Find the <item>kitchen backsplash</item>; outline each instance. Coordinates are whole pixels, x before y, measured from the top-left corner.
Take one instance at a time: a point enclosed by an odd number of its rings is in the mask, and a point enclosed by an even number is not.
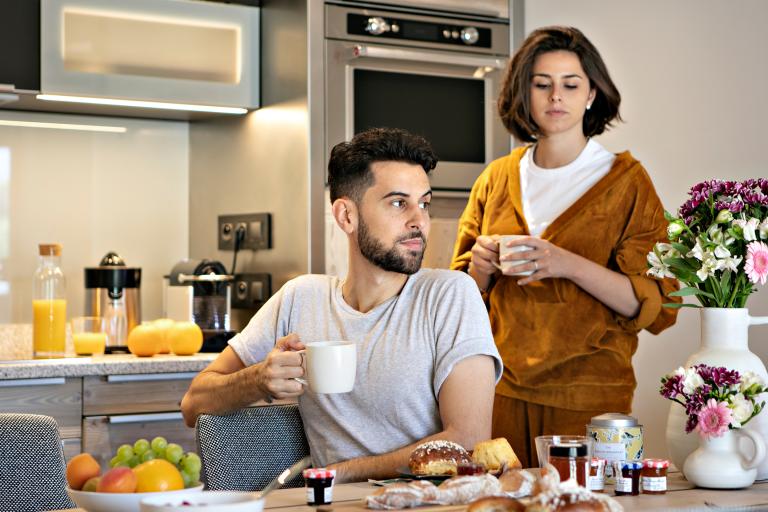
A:
[[[32,319],[31,297],[32,277],[37,265],[38,242],[57,242],[63,245],[63,268],[67,281],[68,317],[84,314],[84,267],[96,265],[110,249],[120,254],[128,265],[142,268],[142,309],[144,319],[159,318],[162,307],[162,278],[178,260],[187,257],[189,244],[189,142],[187,123],[136,119],[17,112],[2,110],[0,114],[0,324],[30,323]]]

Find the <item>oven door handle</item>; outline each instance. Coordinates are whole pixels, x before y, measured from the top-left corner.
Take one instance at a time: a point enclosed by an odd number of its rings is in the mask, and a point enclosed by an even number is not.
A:
[[[430,62],[470,67],[488,67],[494,69],[502,69],[506,67],[506,60],[496,58],[488,57],[447,54],[388,48],[375,47],[364,45],[356,45],[352,47],[352,56],[356,58],[362,57],[425,62]]]

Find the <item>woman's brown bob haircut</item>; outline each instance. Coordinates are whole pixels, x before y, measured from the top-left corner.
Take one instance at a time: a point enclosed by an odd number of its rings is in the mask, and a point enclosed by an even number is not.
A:
[[[572,27],[555,26],[538,29],[529,35],[509,63],[498,99],[498,109],[502,122],[510,133],[517,139],[524,142],[534,142],[541,134],[539,128],[531,117],[530,104],[530,93],[532,81],[532,73],[535,60],[541,54],[556,51],[569,51],[577,55],[590,83],[590,88],[596,88],[596,95],[590,109],[586,111],[583,121],[583,131],[585,136],[589,137],[601,134],[615,120],[622,121],[619,114],[620,94],[610,77],[607,69],[598,51],[580,30]]]

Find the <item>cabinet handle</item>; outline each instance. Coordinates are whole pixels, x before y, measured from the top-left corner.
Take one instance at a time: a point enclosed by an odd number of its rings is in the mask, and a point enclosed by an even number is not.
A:
[[[189,379],[194,378],[199,372],[180,372],[178,373],[141,374],[115,375],[111,375],[107,376],[107,382],[115,382],[113,383],[126,382],[155,381]]]
[[[61,385],[65,384],[65,378],[62,377],[58,378],[44,378],[22,379],[0,380],[0,387],[34,386],[57,385]]]
[[[183,416],[181,412],[171,412],[167,413],[138,414],[128,415],[107,416],[107,419],[110,424],[118,424],[135,423],[152,422],[167,421],[182,420]]]

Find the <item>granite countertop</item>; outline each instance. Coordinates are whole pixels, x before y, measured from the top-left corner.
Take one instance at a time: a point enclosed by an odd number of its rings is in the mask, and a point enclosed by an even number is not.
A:
[[[218,353],[199,353],[191,356],[159,355],[148,357],[138,357],[131,354],[115,354],[84,357],[67,357],[55,359],[28,359],[0,361],[0,379],[14,379],[64,377],[77,377],[102,375],[199,372],[218,356]]]

